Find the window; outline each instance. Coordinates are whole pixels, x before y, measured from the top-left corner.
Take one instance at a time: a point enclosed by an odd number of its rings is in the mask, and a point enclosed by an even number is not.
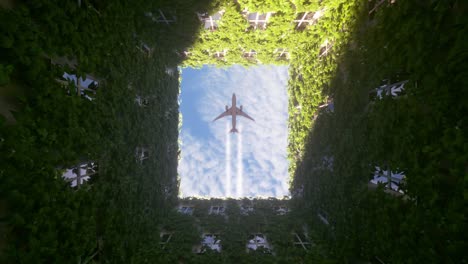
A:
[[[307,12],[299,13],[294,21],[296,24],[297,22],[296,29],[299,30],[304,30],[308,25],[312,25],[316,23],[318,20],[323,14],[324,13],[323,10],[320,10],[316,12]]]
[[[317,215],[322,222],[327,225],[330,225],[328,218],[329,219],[328,213],[322,209],[319,209]]]
[[[247,246],[247,252],[255,251],[259,250],[264,252],[265,253],[271,253],[271,249],[270,246],[267,241],[266,236],[261,233],[254,233],[256,234],[251,234],[248,239]]]
[[[256,58],[257,52],[255,50],[251,49],[249,50],[244,50],[243,57],[244,58],[252,62],[259,62]]]
[[[244,14],[244,15],[247,19],[250,25],[250,29],[266,29],[267,23],[270,17],[273,13],[274,12],[268,12],[264,14],[256,13],[249,13],[245,11]]]
[[[369,9],[371,6],[372,8],[368,14],[371,15],[377,11],[382,5],[383,3],[387,2],[387,4],[394,4],[396,0],[388,0],[390,1],[382,0],[374,0],[376,1],[369,1]],[[373,7],[372,6],[372,2],[373,2],[374,6]]]
[[[218,24],[224,12],[224,10],[223,10],[211,15],[210,16],[207,12],[201,13],[197,13],[198,16],[200,20],[204,25],[204,28],[212,31],[217,30],[218,26]]]
[[[295,247],[302,248],[307,251],[308,250],[310,249],[311,245],[308,238],[305,234],[299,233],[292,233],[293,237],[293,244]]]
[[[222,206],[211,206],[210,209],[209,214],[212,215],[223,215],[225,211],[225,208]]]
[[[144,53],[147,57],[151,57],[152,53],[153,53],[154,49],[152,48],[147,44],[141,41],[140,41],[139,45],[136,46],[137,49]]]
[[[333,171],[334,160],[334,156],[332,155],[324,155],[322,158],[322,168],[331,171]]]
[[[143,161],[149,158],[149,150],[147,148],[143,147],[136,147],[135,154],[137,162],[143,163]]]
[[[90,75],[86,75],[86,77],[84,80],[82,77],[78,78],[76,74],[72,74],[65,72],[60,79],[56,79],[56,81],[68,88],[71,83],[76,88],[72,91],[68,90],[68,94],[76,93],[85,98],[91,101],[93,101],[96,93],[99,86],[100,81],[96,78]]]
[[[274,53],[276,54],[276,59],[279,60],[289,60],[289,53],[286,48],[279,48],[277,49],[276,49]]]
[[[275,207],[274,209],[277,215],[286,215],[289,211],[289,209],[285,206],[277,206],[279,207]]]
[[[180,213],[188,215],[192,215],[194,210],[194,207],[192,206],[179,206],[178,211]]]
[[[166,67],[166,71],[165,69],[166,74],[170,76],[171,77],[175,77],[176,75],[177,72],[178,74],[178,69],[175,67]]]
[[[67,168],[62,176],[63,177],[65,181],[70,182],[71,187],[75,187],[80,188],[81,185],[86,181],[90,180],[91,176],[97,173],[98,169],[97,163],[93,162],[85,162],[68,169]]]
[[[249,205],[242,205],[240,208],[240,213],[243,215],[248,215],[254,212],[254,207]]]
[[[213,53],[213,56],[218,59],[224,59],[225,55],[226,57],[227,51],[228,50],[225,50],[221,51],[217,51]]]
[[[159,243],[161,248],[164,249],[165,249],[167,244],[169,243],[171,238],[172,238],[172,233],[163,231],[163,232],[160,233],[160,241]]]
[[[399,97],[399,96],[403,95],[405,91],[404,87],[407,82],[408,84],[408,80],[403,80],[405,81],[402,81],[390,84],[390,83],[385,84],[375,89],[374,89],[370,92],[371,96],[371,100],[379,99],[379,100],[383,99],[384,96],[389,96],[393,98]]]
[[[149,105],[149,101],[147,97],[142,97],[137,95],[135,99],[135,102],[141,107],[147,107]]]
[[[327,56],[330,51],[332,47],[332,43],[327,40],[326,39],[322,45],[321,45],[319,53],[319,58],[322,57]]]
[[[294,188],[292,191],[292,196],[295,197],[303,197],[304,195],[304,186],[303,184],[299,186]]]
[[[401,188],[405,180],[405,176],[403,171],[399,172],[400,171],[393,172],[389,170],[384,170],[379,167],[380,166],[375,166],[375,170],[373,174],[373,179],[369,182],[375,185],[382,184],[383,184],[386,189],[396,192],[395,194],[404,194],[404,192]]]
[[[248,51],[244,51],[243,56],[243,57],[248,58],[254,58],[256,56],[257,52],[254,50],[252,49]]]
[[[328,98],[326,103],[320,105],[319,108],[320,109],[325,109],[325,111],[330,112],[334,112],[334,105],[333,100],[332,98]]]
[[[151,12],[146,12],[145,15],[146,16],[150,18],[151,18],[151,20],[157,23],[161,23],[169,25],[169,24],[174,23],[177,21],[176,17],[173,13],[169,12],[164,12],[160,9],[158,9],[154,14]]]
[[[330,154],[325,154],[321,156],[321,159],[316,162],[316,166],[315,166],[311,169],[316,170],[326,170],[332,172],[334,169],[334,156]],[[327,112],[332,111],[329,109],[327,109]],[[334,105],[333,108],[331,109],[334,109]],[[317,116],[316,114],[315,119]],[[329,151],[326,152],[329,153]],[[319,112],[322,113],[324,112]]]
[[[194,250],[195,253],[201,254],[205,253],[207,249],[218,252],[221,252],[221,242],[219,234],[213,234],[207,233],[202,235],[202,237],[201,244],[195,247]]]

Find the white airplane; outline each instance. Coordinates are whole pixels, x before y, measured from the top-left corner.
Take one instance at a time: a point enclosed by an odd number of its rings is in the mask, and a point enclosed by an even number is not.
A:
[[[238,131],[236,128],[236,116],[242,116],[247,118],[253,121],[255,121],[255,120],[245,113],[242,109],[242,104],[239,109],[236,105],[236,97],[235,93],[233,93],[232,100],[232,105],[229,109],[227,105],[226,106],[226,111],[214,119],[213,122],[223,117],[227,116],[232,115],[232,129],[229,131],[232,133],[237,133]]]

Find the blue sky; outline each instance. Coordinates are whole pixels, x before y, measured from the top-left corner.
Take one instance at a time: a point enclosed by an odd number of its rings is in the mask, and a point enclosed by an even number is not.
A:
[[[193,196],[204,197],[282,197],[289,194],[288,186],[287,133],[288,104],[287,93],[288,68],[284,66],[258,66],[247,68],[236,65],[228,68],[216,68],[212,66],[205,66],[201,69],[183,68],[182,73],[181,103],[180,110],[183,117],[182,130],[180,135],[181,145],[181,158],[178,169],[181,180],[179,193],[183,197]],[[243,105],[243,110],[256,120],[254,122],[243,117],[237,117],[237,128],[240,133],[236,134],[227,133],[231,128],[231,117],[225,117],[215,122],[211,121],[224,111],[226,105],[231,106],[232,93],[236,93],[238,106]]]

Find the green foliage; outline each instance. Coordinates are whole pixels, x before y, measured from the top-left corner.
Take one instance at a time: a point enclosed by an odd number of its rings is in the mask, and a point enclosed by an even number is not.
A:
[[[21,110],[15,117],[18,122],[12,126],[0,125],[0,198],[6,201],[9,209],[1,221],[7,225],[6,244],[6,248],[0,248],[0,263],[88,263],[97,261],[105,263],[127,263],[144,242],[153,237],[149,231],[176,201],[177,183],[172,179],[176,176],[178,127],[177,118],[178,75],[171,76],[166,73],[166,67],[176,67],[179,59],[169,56],[173,46],[159,46],[154,55],[157,59],[148,58],[136,48],[134,33],[144,36],[139,26],[149,20],[142,13],[150,7],[145,3],[97,5],[84,1],[80,7],[74,2],[63,3],[59,1],[35,2],[20,5],[11,11],[1,10],[0,70],[1,84],[13,82],[24,89],[24,95],[16,93]],[[81,77],[90,74],[103,79],[93,102],[68,93],[56,80],[65,72],[74,72]],[[75,190],[62,180],[63,169],[86,160],[93,160],[99,164],[99,173],[92,176],[91,182]],[[135,146],[148,146],[153,157],[144,164],[138,164],[134,158]],[[51,65],[49,58],[63,57],[79,62],[76,71],[68,66]],[[150,105],[144,109],[137,106],[134,100],[137,95],[150,97]],[[145,40],[151,46],[155,46],[155,39]],[[189,45],[187,41],[180,41],[179,45]]]
[[[14,67],[11,65],[1,65],[0,63],[0,86],[8,84],[10,81],[10,76],[13,71]]]
[[[251,12],[263,12],[261,13],[276,11],[284,11],[290,9],[291,9],[291,4],[289,1],[273,0],[262,1],[254,0],[240,0],[239,5],[243,7],[243,9],[249,10]]]
[[[159,261],[176,261],[182,259],[191,263],[232,263],[236,262],[245,263],[287,263],[291,261],[304,260],[306,253],[303,249],[292,247],[292,230],[303,232],[303,222],[294,212],[286,215],[277,215],[274,209],[275,206],[289,206],[288,201],[274,199],[232,200],[211,199],[207,200],[189,198],[180,200],[180,204],[194,206],[194,212],[191,216],[173,212],[169,214],[161,225],[160,230],[173,233],[170,241],[160,253]],[[202,254],[192,254],[193,246],[200,245],[203,233],[215,233],[220,235],[221,245],[221,253],[210,250]],[[247,251],[246,247],[249,237],[252,233],[261,233],[265,235],[269,244],[272,248],[272,252],[268,250]],[[211,205],[216,206],[223,206],[227,209],[223,215],[209,215]],[[254,206],[254,211],[242,216],[239,202]]]
[[[246,0],[247,1],[229,2],[220,1],[215,11],[224,11],[219,23],[218,29],[213,31],[204,29],[200,22],[198,22],[200,33],[193,46],[187,51],[191,53],[184,62],[183,66],[199,67],[205,64],[214,64],[220,66],[228,66],[234,64],[248,65],[265,64],[277,64],[282,65],[290,63],[294,65],[294,60],[278,60],[277,49],[285,49],[292,53],[301,53],[313,46],[318,49],[325,39],[333,40],[336,46],[342,45],[341,41],[345,41],[349,35],[347,28],[354,23],[355,8],[357,1],[332,0],[328,1],[282,1],[272,0],[268,1]],[[247,19],[246,10],[251,13],[265,14],[272,11],[265,30],[260,27],[255,30],[251,29]],[[305,30],[297,30],[298,23],[293,21],[298,19],[298,15],[303,12],[308,12],[312,14],[320,10],[324,15],[311,25],[306,26]],[[244,51],[256,50],[257,54],[254,59],[246,59],[243,55]],[[222,60],[214,58],[213,52],[227,50],[227,55]],[[310,60],[316,61],[315,58]]]
[[[328,0],[320,1],[241,0],[237,1],[153,1],[111,2],[91,1],[67,2],[52,0],[20,3],[11,10],[0,10],[0,86],[14,84],[25,90],[16,94],[21,110],[15,117],[18,122],[12,126],[0,125],[0,197],[8,206],[2,213],[1,224],[7,226],[6,247],[0,249],[2,263],[348,263],[375,261],[376,256],[388,263],[466,263],[465,220],[467,142],[466,137],[466,65],[467,21],[461,1],[404,2],[381,6],[375,15],[368,16],[369,7],[361,1]],[[193,218],[173,212],[177,201],[177,140],[180,127],[178,111],[179,76],[166,74],[166,70],[178,65],[196,67],[208,64],[227,66],[234,64],[252,65],[260,64],[289,64],[289,154],[293,211],[285,216],[275,215],[270,206],[280,201],[258,200],[255,213],[243,218],[236,201],[226,200],[228,217],[208,215],[209,204],[221,201],[190,201],[198,206]],[[384,194],[382,186],[371,192],[366,188],[373,165],[387,164],[393,170],[404,170],[407,176],[403,199]],[[64,71],[83,76],[91,74],[104,79],[93,102],[68,93],[56,80]],[[396,101],[389,98],[369,103],[368,92],[379,85],[382,79],[390,78],[403,72],[410,81],[405,87],[407,94]],[[73,189],[61,178],[64,168],[92,159],[99,164],[99,173],[79,189]],[[210,252],[200,255],[192,254],[192,246],[200,243],[200,234],[205,231],[221,233],[223,253]],[[265,232],[275,255],[246,251],[246,242],[251,232]],[[261,13],[274,12],[265,30],[251,30],[242,10]],[[306,223],[313,246],[306,252],[291,245],[291,231],[300,232]],[[213,13],[225,10],[216,31],[204,30],[195,12]],[[318,12],[324,13],[314,24],[299,31],[294,21],[300,12]],[[144,13],[159,14],[159,10],[176,17],[177,23],[157,23]],[[141,164],[134,159],[137,146],[147,146],[151,157]],[[77,62],[77,67],[50,65],[50,58],[66,57]],[[162,229],[173,232],[172,242],[162,249],[159,234]],[[333,98],[336,112],[326,112],[317,108],[329,98]],[[148,97],[149,107],[138,107],[134,100],[136,96]],[[325,168],[323,156],[333,157],[333,169]],[[289,51],[289,59],[277,58],[279,48]],[[258,53],[255,58],[244,58],[243,53],[252,49]],[[224,59],[214,58],[213,52],[227,50]],[[190,55],[182,62],[182,51],[190,51]],[[148,53],[138,50],[144,45],[151,49]]]
[[[466,79],[459,78],[466,67],[453,54],[466,58],[466,54],[459,48],[463,40],[458,37],[466,33],[466,23],[455,10],[458,2],[428,3],[401,2],[381,7],[373,18],[367,15],[369,8],[360,6],[363,16],[356,16],[356,25],[337,23],[336,28],[346,25],[351,38],[342,43],[344,48],[336,50],[334,44],[331,59],[322,60],[322,67],[309,67],[314,64],[300,56],[294,61],[290,83],[290,125],[293,131],[290,135],[291,159],[295,165],[291,170],[294,174],[293,191],[303,189],[303,198],[297,198],[297,205],[305,207],[312,223],[321,224],[316,215],[322,208],[334,222],[333,228],[323,226],[323,252],[325,257],[336,259],[340,263],[355,260],[377,261],[376,257],[387,263],[465,263],[466,259],[462,249],[466,244],[459,235],[465,228],[463,221],[464,188],[463,183],[466,172],[466,138],[460,134],[466,124],[465,109],[453,106],[466,105],[461,98],[466,93],[456,88],[466,86]],[[375,165],[405,172],[404,197],[397,198],[383,192],[383,187],[369,191],[367,186]],[[382,79],[409,80],[405,87],[406,95],[393,99],[387,96],[381,100],[369,101],[369,90],[380,86]],[[333,97],[335,108],[333,113],[320,112],[313,123],[300,117],[306,105],[311,105],[310,113],[314,112],[325,96]],[[334,156],[333,171],[320,167],[324,156]],[[303,95],[315,92],[321,96],[314,100],[312,96],[304,100]],[[354,10],[352,6],[343,6],[339,9]],[[316,54],[313,50],[307,48],[302,52]],[[303,86],[302,82],[312,81],[318,82]],[[296,105],[302,106],[298,112]]]

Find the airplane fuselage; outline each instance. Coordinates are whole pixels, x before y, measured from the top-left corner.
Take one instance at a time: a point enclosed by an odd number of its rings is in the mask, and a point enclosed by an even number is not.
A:
[[[237,131],[236,128],[236,111],[233,111],[232,116],[232,131]],[[237,95],[233,94],[232,99],[232,108],[235,109],[236,109],[236,96]]]
[[[213,122],[223,117],[225,117],[231,115],[232,117],[232,129],[229,131],[232,133],[237,133],[238,131],[236,127],[237,116],[242,116],[253,121],[256,121],[248,115],[242,110],[242,106],[240,106],[240,108],[237,107],[236,96],[237,95],[233,94],[232,99],[232,103],[231,107],[226,106],[226,111],[221,114],[213,120]]]

